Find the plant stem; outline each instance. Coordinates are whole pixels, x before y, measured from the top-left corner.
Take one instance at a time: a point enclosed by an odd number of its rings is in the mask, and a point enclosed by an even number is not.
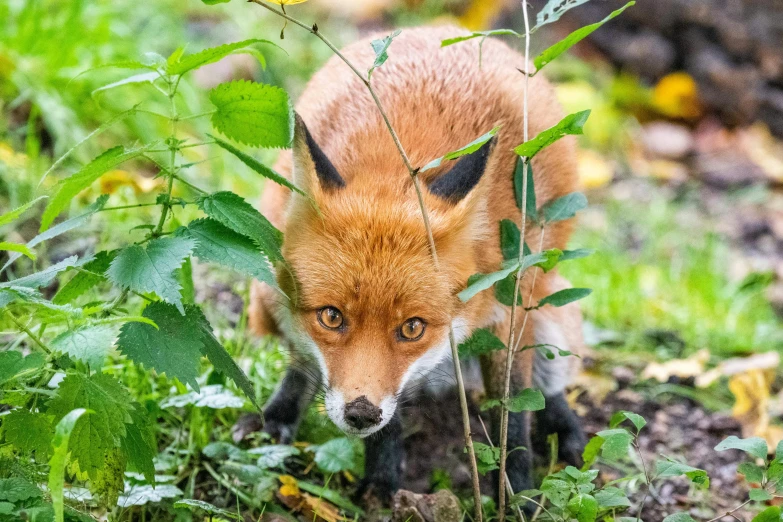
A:
[[[15,317],[10,313],[6,313],[6,316],[23,332],[35,342],[47,355],[51,355],[53,351],[37,336],[28,328],[23,324]]]
[[[440,272],[440,266],[427,208],[424,200],[418,175],[418,169],[413,167],[396,131],[392,125],[388,116],[368,77],[357,69],[355,65],[346,58],[319,30],[317,24],[309,26],[284,12],[274,8],[260,0],[249,0],[315,35],[337,56],[345,63],[362,82],[368,90],[393,140],[401,158],[412,180],[416,194],[427,236],[430,251],[436,271]],[[471,470],[476,522],[483,521],[481,499],[478,471],[470,427],[470,420],[467,400],[458,352],[458,347],[454,334],[453,328],[450,324],[448,335],[452,356],[459,395],[463,425],[465,445],[468,451]]]
[[[171,114],[170,118],[171,124],[171,134],[169,140],[170,160],[169,169],[169,176],[167,188],[167,193],[168,199],[162,209],[160,219],[153,233],[154,237],[161,233],[171,205],[170,202],[176,170],[176,161],[177,145],[175,145],[178,117],[175,100],[176,92],[179,80],[175,83],[170,82],[168,95],[170,102],[170,107]]]
[[[177,180],[181,182],[190,188],[200,193],[204,194],[208,194],[208,191],[202,189],[196,186],[183,178],[182,177],[172,173],[172,177]]]
[[[204,462],[203,465],[210,475],[221,485],[233,493],[247,505],[261,510],[261,505],[248,495],[240,490],[220,476],[208,462]]]
[[[708,522],[716,522],[722,518],[728,516],[734,516],[734,513],[745,506],[752,501],[749,499],[744,502],[735,508],[707,521]]]
[[[517,303],[523,271],[521,267],[524,260],[524,249],[527,217],[526,213],[528,184],[527,167],[528,158],[522,158],[522,195],[520,231],[520,241],[518,261],[521,268],[517,271],[512,302],[506,362],[503,398],[501,403],[500,456],[500,476],[505,476],[506,469],[508,438],[508,425],[509,413],[507,405],[510,394],[510,386],[515,344]],[[525,68],[528,68],[530,52],[530,28],[526,0],[521,0],[525,29]],[[523,104],[523,142],[528,142],[528,86],[529,76],[525,74],[524,79]],[[498,494],[498,522],[505,522],[505,488],[500,484]],[[520,330],[519,339],[523,336]]]
[[[105,207],[97,211],[100,212],[119,210],[144,207],[157,206],[160,204],[156,203],[140,203],[138,204],[133,204],[120,206],[110,207]]]
[[[645,478],[646,488],[645,493],[639,506],[639,510],[637,514],[636,522],[641,522],[641,516],[644,506],[644,504],[650,492],[651,483],[651,479],[648,473],[647,466],[637,441],[633,441],[633,446],[636,450],[639,457],[641,461]]]

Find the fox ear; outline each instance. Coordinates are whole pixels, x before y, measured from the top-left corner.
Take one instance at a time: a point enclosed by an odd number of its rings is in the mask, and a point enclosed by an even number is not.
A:
[[[448,171],[434,179],[428,186],[430,192],[436,196],[451,203],[456,203],[462,200],[478,183],[485,171],[489,157],[497,141],[497,137],[493,136],[490,140],[473,153],[462,158]]]
[[[345,182],[327,156],[313,139],[302,118],[295,112],[295,124],[293,144],[294,175],[295,181],[299,186],[312,193],[316,191],[316,182],[322,190],[336,190],[345,187]]]

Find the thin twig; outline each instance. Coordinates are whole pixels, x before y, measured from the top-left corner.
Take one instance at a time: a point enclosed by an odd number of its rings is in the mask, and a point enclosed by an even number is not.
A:
[[[744,502],[735,508],[707,521],[708,522],[716,522],[721,519],[727,516],[733,516],[735,512],[736,512],[742,508],[746,505],[751,502],[751,499],[749,499]]]
[[[483,420],[480,415],[478,417],[485,435],[489,443],[490,447],[494,449],[494,445]],[[514,495],[514,491],[507,474],[504,475],[504,480],[509,497],[509,498]],[[520,522],[524,522],[526,520],[519,506],[516,506],[517,514]]]
[[[637,452],[641,461],[645,478],[646,487],[645,489],[645,493],[639,506],[637,514],[636,522],[641,522],[641,515],[644,508],[644,505],[647,498],[649,496],[651,484],[651,479],[647,469],[646,463],[640,449],[638,442],[634,441],[633,445]]]

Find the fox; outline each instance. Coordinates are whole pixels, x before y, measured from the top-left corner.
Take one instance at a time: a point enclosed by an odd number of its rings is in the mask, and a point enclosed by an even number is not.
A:
[[[371,82],[412,165],[419,167],[468,143],[497,126],[499,132],[476,152],[418,173],[439,263],[435,265],[414,184],[383,118],[363,80],[335,55],[313,76],[296,103],[292,148],[281,153],[274,169],[307,193],[307,197],[272,183],[262,193],[261,208],[268,220],[284,232],[283,255],[287,263],[276,266],[277,280],[287,299],[264,283],[253,281],[248,313],[251,330],[260,335],[277,334],[290,350],[292,360],[276,392],[264,407],[265,431],[283,443],[292,442],[304,411],[318,393],[323,393],[323,407],[329,419],[344,433],[365,439],[365,472],[358,494],[369,492],[387,501],[399,489],[403,467],[403,431],[399,405],[405,393],[452,359],[449,331],[459,344],[480,328],[488,328],[501,339],[508,338],[512,308],[499,303],[490,289],[464,303],[458,297],[472,274],[498,271],[502,261],[499,226],[502,218],[520,222],[512,181],[518,158],[512,150],[524,140],[524,57],[499,40],[486,39],[481,50],[476,39],[441,48],[442,39],[471,34],[450,25],[405,29],[392,42],[386,62],[372,73]],[[556,357],[552,361],[531,349],[514,354],[510,393],[534,386],[544,394],[546,407],[533,415],[527,412],[509,413],[508,448],[531,447],[531,424],[535,424],[537,441],[557,433],[561,459],[579,466],[585,439],[579,419],[566,402],[565,391],[575,371],[574,357]],[[583,349],[581,309],[574,303],[558,308],[549,306],[530,313],[522,332],[524,307],[515,308],[522,345],[549,344],[578,355]],[[539,205],[574,191],[578,185],[575,141],[566,136],[532,158],[533,179]],[[556,124],[563,115],[552,85],[540,75],[529,77],[529,128],[531,136]],[[503,349],[480,356],[481,373],[487,397],[503,397],[507,352]],[[547,225],[544,235],[533,222],[527,224],[525,239],[529,245],[564,249],[574,225],[570,220]],[[555,269],[546,273],[523,278],[520,295],[536,300],[571,285]],[[532,488],[532,451],[513,451],[508,455],[507,473],[514,492]],[[360,70],[368,71],[375,60],[371,36],[344,47],[343,56]],[[497,444],[500,414],[495,407],[491,430]]]

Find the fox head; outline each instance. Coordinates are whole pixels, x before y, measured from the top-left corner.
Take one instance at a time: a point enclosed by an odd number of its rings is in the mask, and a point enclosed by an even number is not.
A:
[[[408,381],[427,372],[450,354],[449,325],[453,325],[458,342],[469,334],[464,306],[456,296],[476,269],[475,241],[486,227],[484,190],[480,180],[490,161],[493,142],[455,162],[422,189],[439,258],[439,268],[434,263],[412,179],[398,170],[357,174],[346,166],[347,177],[338,170],[314,140],[301,118],[297,115],[293,147],[293,179],[313,200],[294,194],[288,210],[284,255],[288,264],[278,270],[279,285],[290,298],[283,322],[298,350],[312,357],[318,364],[325,389],[325,408],[332,421],[347,434],[366,436],[379,430],[394,416],[399,396]]]

